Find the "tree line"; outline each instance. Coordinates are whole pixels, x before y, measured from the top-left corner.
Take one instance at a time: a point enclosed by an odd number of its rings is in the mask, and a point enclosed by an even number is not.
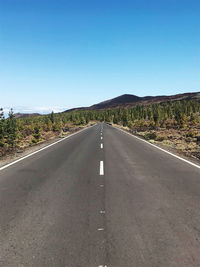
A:
[[[31,136],[30,144],[38,143],[41,140],[44,133],[51,132],[57,134],[68,131],[71,127],[75,127],[87,124],[92,121],[97,121],[118,124],[131,128],[140,129],[148,128],[155,129],[159,127],[166,128],[176,128],[185,129],[200,125],[200,102],[196,100],[179,100],[181,101],[168,102],[153,104],[147,106],[143,105],[138,105],[131,107],[100,110],[80,110],[69,112],[58,113],[54,114],[53,112],[48,115],[43,115],[32,117],[16,118],[11,108],[8,118],[5,118],[3,109],[0,109],[0,148],[6,150],[11,150],[15,147],[28,136]]]

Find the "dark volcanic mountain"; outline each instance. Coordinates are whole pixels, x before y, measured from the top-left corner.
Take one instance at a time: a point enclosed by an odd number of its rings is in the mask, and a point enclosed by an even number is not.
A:
[[[63,112],[67,112],[79,110],[94,110],[110,108],[125,108],[137,105],[137,104],[148,105],[156,103],[160,103],[165,102],[183,100],[189,100],[196,99],[200,101],[200,92],[196,92],[192,93],[187,93],[172,95],[168,96],[164,95],[160,96],[150,96],[140,97],[135,95],[127,94],[122,95],[109,100],[104,101],[89,107],[74,108],[69,110]]]
[[[159,103],[172,101],[185,100],[189,100],[196,99],[200,101],[200,92],[195,92],[193,93],[189,93],[179,94],[167,96],[166,95],[160,96],[150,96],[140,97],[135,95],[127,94],[122,95],[93,105],[89,107],[84,107],[74,108],[64,111],[64,113],[67,112],[82,110],[97,110],[101,109],[118,108],[126,108],[134,106],[138,104],[145,105],[150,105],[155,103]],[[15,117],[18,118],[41,116],[41,114],[37,113],[15,113]]]
[[[195,92],[197,93],[187,93],[174,95],[168,96],[151,96],[139,97],[134,95],[126,94],[117,97],[100,103],[91,106],[89,109],[103,109],[108,108],[127,107],[134,106],[137,104],[149,105],[154,103],[158,103],[170,101],[176,101],[185,99],[186,100],[195,99],[199,99],[200,101],[200,92]]]
[[[139,102],[141,98],[137,96],[128,94],[124,94],[124,95],[119,96],[115,98],[105,101],[102,102],[94,105],[89,108],[96,109],[108,108],[114,106],[127,104],[131,103],[135,103]]]

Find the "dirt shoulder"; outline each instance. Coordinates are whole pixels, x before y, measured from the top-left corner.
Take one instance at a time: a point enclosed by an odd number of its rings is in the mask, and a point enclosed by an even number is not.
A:
[[[86,128],[90,127],[92,124],[87,124],[89,125],[78,127],[74,127],[69,130],[71,131],[63,132],[61,134],[53,136],[49,136],[49,139],[45,140],[42,141],[36,144],[23,147],[24,148],[19,148],[6,154],[5,156],[0,157],[0,167],[4,167],[3,166],[21,158],[36,151],[49,145],[56,142],[57,141],[83,129]]]
[[[193,137],[187,136],[186,132],[184,130],[170,129],[171,130],[165,129],[161,129],[150,131],[151,130],[143,131],[139,131],[131,130],[130,128],[119,125],[113,124],[114,127],[119,128],[128,132],[149,142],[150,143],[155,145],[165,150],[192,162],[196,164],[200,165],[200,142],[199,142]]]

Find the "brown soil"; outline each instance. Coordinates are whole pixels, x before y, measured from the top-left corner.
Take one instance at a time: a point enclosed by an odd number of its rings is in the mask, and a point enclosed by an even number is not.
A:
[[[43,132],[41,138],[40,142],[31,145],[32,135],[28,136],[21,141],[16,148],[12,149],[13,150],[2,151],[0,158],[0,167],[1,167],[9,163],[27,155],[44,147],[50,144],[55,142],[61,138],[62,138],[80,130],[91,125],[93,123],[91,123],[86,126],[76,127],[70,128],[69,131],[60,133],[50,132]]]
[[[119,126],[120,125],[115,125],[113,126],[119,127],[131,133],[147,140],[151,143],[153,143],[167,150],[175,153],[185,157],[189,157],[189,158],[198,162],[199,164],[200,158],[200,141],[198,141],[197,136],[200,136],[200,129],[194,127],[192,130],[192,135],[194,136],[187,136],[191,134],[191,128],[190,130],[170,129],[158,128],[160,129],[154,130],[138,131],[132,130],[127,127]],[[154,133],[156,134],[156,138],[152,139],[147,138],[149,133]]]

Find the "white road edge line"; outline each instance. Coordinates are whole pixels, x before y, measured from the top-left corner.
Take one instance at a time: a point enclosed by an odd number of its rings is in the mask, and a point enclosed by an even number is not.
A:
[[[104,165],[103,161],[100,161],[100,169],[99,173],[100,175],[104,175]]]
[[[192,162],[181,157],[170,152],[155,145],[143,139],[129,133],[123,130],[113,126],[112,127],[123,132],[124,133],[125,133],[133,137],[134,138],[135,138],[152,146],[172,156],[189,164],[195,167],[200,169],[200,166]]]
[[[103,143],[101,143],[101,149],[103,149]]]
[[[10,166],[15,164],[29,157],[30,157],[35,154],[39,153],[39,152],[48,148],[60,142],[64,141],[64,140],[69,138],[79,133],[80,133],[85,130],[89,129],[94,126],[96,125],[96,124],[90,127],[85,128],[79,131],[69,135],[69,136],[62,138],[62,139],[55,142],[42,148],[31,153],[14,161],[8,164],[1,167],[0,166],[0,171],[9,167]]]

